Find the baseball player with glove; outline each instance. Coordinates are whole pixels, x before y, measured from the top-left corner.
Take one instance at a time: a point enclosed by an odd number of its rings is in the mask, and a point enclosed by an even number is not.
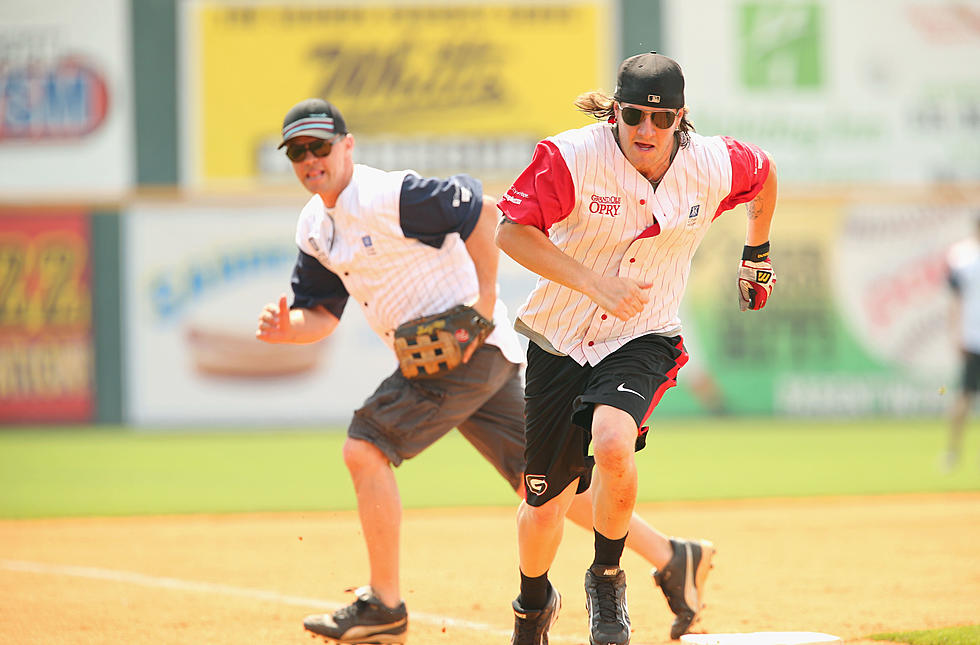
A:
[[[378,336],[393,349],[400,365],[354,413],[342,454],[354,485],[370,568],[369,584],[357,589],[355,602],[331,614],[315,614],[304,619],[305,629],[338,643],[404,643],[408,620],[399,585],[400,501],[393,467],[414,456],[455,427],[497,470],[519,494],[524,495],[524,395],[520,371],[524,352],[496,292],[498,254],[493,231],[500,213],[477,180],[462,174],[445,179],[423,178],[411,170],[387,172],[353,162],[354,141],[337,106],[320,99],[307,99],[290,108],[283,122],[282,144],[298,179],[313,195],[300,214],[295,236],[299,251],[292,277],[293,304],[284,296],[263,308],[255,336],[269,343],[311,343],[327,337],[336,327],[348,300],[354,299]],[[655,566],[664,566],[673,557],[669,540],[634,514],[630,520],[630,547]],[[593,526],[591,498],[583,494],[572,504],[567,516],[585,528]],[[538,480],[527,478],[529,488],[537,489]]]
[[[621,64],[614,96],[595,91],[579,96],[575,106],[601,121],[539,141],[530,164],[498,204],[505,216],[498,226],[497,244],[518,262],[542,277],[517,316],[516,328],[529,337],[526,378],[527,478],[534,478],[518,516],[521,587],[515,610],[514,645],[543,645],[557,606],[558,594],[547,578],[561,539],[561,511],[593,488],[595,555],[584,576],[591,645],[627,645],[631,629],[626,600],[626,576],[620,565],[638,489],[635,452],[645,447],[648,418],[687,360],[678,312],[695,252],[713,220],[738,204],[747,202],[746,242],[731,288],[742,311],[764,308],[775,280],[769,256],[769,233],[776,200],[776,173],[769,155],[756,146],[725,137],[703,137],[693,132],[684,99],[684,78],[676,61],[653,52],[630,57]],[[713,546],[703,541],[671,540],[672,558],[653,575],[677,616],[670,637],[679,639],[697,617]]]

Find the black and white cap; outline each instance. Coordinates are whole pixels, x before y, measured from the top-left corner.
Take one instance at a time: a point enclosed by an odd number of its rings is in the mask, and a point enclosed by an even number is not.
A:
[[[298,103],[289,110],[284,119],[282,129],[282,141],[278,148],[285,146],[289,139],[300,136],[308,136],[323,139],[329,139],[339,134],[347,134],[347,128],[344,119],[339,110],[332,104],[322,99],[310,98]]]

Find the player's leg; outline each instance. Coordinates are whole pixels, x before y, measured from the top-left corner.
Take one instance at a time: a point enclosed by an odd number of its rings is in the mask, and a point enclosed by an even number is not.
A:
[[[524,390],[517,371],[479,410],[458,426],[460,432],[495,468],[523,498],[524,492],[522,478],[524,471],[525,424],[524,419]],[[626,547],[636,552],[658,570],[667,565],[673,554],[671,544],[667,536],[657,530],[635,512],[630,519]],[[593,531],[592,489],[573,497],[567,513],[568,519],[589,532]]]
[[[943,457],[942,467],[948,472],[953,469],[960,457],[962,446],[964,429],[975,397],[980,388],[980,354],[964,351],[962,363],[961,381],[958,393],[951,407],[949,415],[949,426],[946,451]]]
[[[572,359],[547,353],[532,342],[529,346],[525,393],[526,411],[524,490],[526,499],[520,504],[517,515],[520,585],[520,593],[512,604],[515,616],[512,644],[540,645],[548,642],[547,632],[557,615],[561,597],[547,577],[562,538],[565,516],[576,493],[587,488],[591,475],[591,465],[584,452],[584,429],[572,424],[571,415],[574,401],[584,386],[591,368],[579,365]]]
[[[673,554],[672,548],[668,536],[659,531],[635,512],[631,515],[625,546],[639,555],[657,569],[663,568],[669,561]],[[576,524],[591,532],[593,528],[593,512],[592,489],[576,496],[569,509],[567,517]]]
[[[625,538],[636,501],[638,478],[635,460],[636,422],[628,412],[606,405],[597,405],[593,413],[592,442],[596,470],[593,480],[593,525],[598,532],[612,539]],[[618,564],[618,556],[616,562],[606,564]]]
[[[618,577],[619,556],[624,545],[622,532],[625,526],[641,527],[640,543],[652,553],[648,558],[654,564],[655,582],[659,585],[676,617],[671,632],[673,639],[687,631],[703,606],[702,591],[714,548],[708,541],[671,539],[664,545],[665,536],[643,526],[632,514],[626,517],[621,498],[631,510],[635,499],[635,459],[623,445],[633,439],[633,450],[642,450],[646,443],[647,421],[665,391],[676,384],[676,375],[687,358],[680,337],[666,338],[652,335],[635,339],[606,358],[595,367],[575,413],[576,424],[592,427],[592,444],[597,466],[593,494],[595,511],[596,553],[594,564],[617,565],[603,568],[612,577]],[[610,580],[603,580],[591,568],[592,576],[587,575],[587,593],[591,582],[601,593],[588,593],[601,605],[602,596],[612,596]],[[620,622],[620,635],[625,634],[623,623],[628,624],[628,614],[623,606],[623,621],[603,621],[607,625],[598,632],[613,632]],[[606,636],[593,630],[595,641]],[[595,624],[596,613],[590,612],[590,623]],[[605,642],[620,642],[613,635]]]
[[[357,590],[357,601],[333,613],[309,616],[303,623],[307,630],[342,643],[378,642],[402,643],[407,630],[407,610],[401,598],[399,584],[399,540],[401,517],[401,501],[392,467],[418,454],[452,429],[459,419],[483,402],[486,395],[473,395],[478,389],[475,385],[467,389],[433,378],[423,382],[407,381],[397,369],[378,388],[353,415],[344,449],[344,459],[353,482],[358,502],[358,510],[369,558],[370,584]],[[459,408],[466,405],[472,408],[459,413]],[[457,370],[473,369],[463,365]],[[474,375],[470,380],[476,383],[478,378]]]
[[[399,585],[399,542],[402,508],[396,480],[390,463],[383,453],[373,444],[360,439],[348,438],[343,449],[343,457],[353,483],[358,506],[358,512],[370,566],[370,586],[379,600],[388,607],[397,607],[402,601]]]

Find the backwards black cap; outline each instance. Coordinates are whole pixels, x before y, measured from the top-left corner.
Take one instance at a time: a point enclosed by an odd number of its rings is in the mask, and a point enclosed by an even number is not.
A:
[[[614,98],[622,102],[657,108],[679,109],[685,107],[684,92],[684,76],[677,62],[670,58],[653,52],[628,57],[620,66]]]

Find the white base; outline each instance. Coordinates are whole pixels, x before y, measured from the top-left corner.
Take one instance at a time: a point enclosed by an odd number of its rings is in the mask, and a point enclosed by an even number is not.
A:
[[[808,645],[822,643],[841,642],[840,637],[818,632],[757,632],[753,633],[688,634],[681,636],[680,641],[694,645]]]

